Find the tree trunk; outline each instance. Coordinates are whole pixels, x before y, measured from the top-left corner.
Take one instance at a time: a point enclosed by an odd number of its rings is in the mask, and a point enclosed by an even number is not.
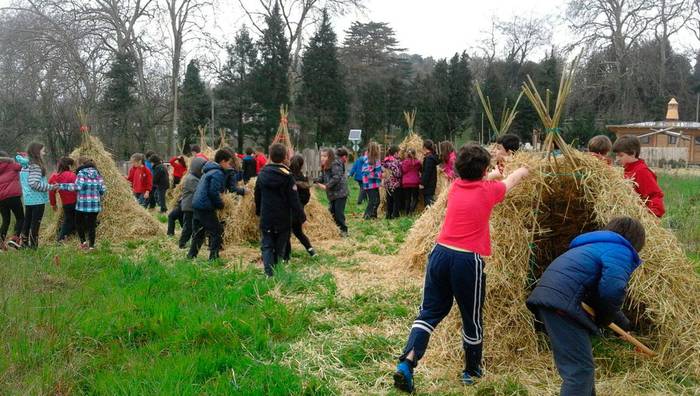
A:
[[[172,128],[168,131],[167,138],[167,144],[166,155],[169,156],[173,153],[174,138],[178,133],[178,86],[179,80],[180,58],[180,48],[176,38],[176,42],[173,54],[172,63],[172,70],[171,92],[173,99],[173,105]]]

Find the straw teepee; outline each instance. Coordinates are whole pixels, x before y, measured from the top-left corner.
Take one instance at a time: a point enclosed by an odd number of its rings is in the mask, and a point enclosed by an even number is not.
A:
[[[700,330],[700,314],[697,309],[697,299],[700,294],[700,281],[672,232],[662,227],[633,190],[632,182],[624,179],[619,171],[594,158],[569,147],[560,136],[558,126],[570,88],[573,70],[563,74],[554,114],[548,112],[530,79],[525,94],[531,99],[548,131],[546,147],[558,147],[564,155],[564,161],[548,153],[518,153],[506,166],[506,174],[525,164],[532,171],[528,179],[511,192],[502,203],[494,208],[491,220],[493,255],[487,259],[486,273],[488,277],[485,310],[485,335],[484,354],[487,371],[520,372],[530,370],[552,370],[550,355],[542,351],[547,348],[535,332],[533,317],[524,304],[534,284],[549,263],[566,250],[571,239],[580,233],[597,229],[616,216],[628,216],[639,219],[645,227],[647,234],[646,246],[640,254],[645,263],[633,274],[624,308],[638,330],[640,339],[658,353],[649,363],[695,376],[700,375],[700,339],[696,336]],[[414,276],[419,276],[444,219],[447,195],[444,190],[435,205],[427,210],[415,224],[405,242],[398,263],[417,270]],[[426,365],[444,365],[447,360],[456,365],[463,359],[453,336],[459,331],[458,313],[452,312],[443,325],[433,334],[432,351],[426,355]],[[632,352],[620,358],[631,360],[638,359]]]
[[[111,155],[104,147],[98,138],[90,134],[86,115],[79,110],[82,144],[71,153],[71,157],[76,160],[80,157],[88,157],[94,161],[105,182],[107,191],[103,201],[103,209],[98,218],[99,224],[97,231],[98,240],[107,240],[114,242],[136,239],[142,239],[164,233],[156,219],[137,203],[132,194],[130,185],[118,168]],[[57,216],[57,222],[47,225],[43,234],[45,238],[55,238],[60,216]]]
[[[404,111],[403,113],[408,129],[408,133],[399,146],[400,150],[400,156],[402,159],[406,157],[406,151],[411,148],[415,150],[417,159],[422,162],[423,158],[423,139],[415,132],[416,108],[411,111]]]
[[[480,99],[481,103],[490,125],[492,131],[497,137],[507,133],[516,117],[518,113],[517,110],[518,105],[523,95],[523,92],[521,92],[515,102],[514,106],[511,108],[508,107],[507,99],[505,100],[501,116],[500,124],[497,124],[495,119],[493,110],[490,99],[489,97],[484,95],[478,82],[476,84],[476,90]]]

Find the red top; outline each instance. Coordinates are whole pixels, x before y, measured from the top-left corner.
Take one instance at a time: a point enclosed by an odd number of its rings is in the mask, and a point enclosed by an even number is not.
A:
[[[267,159],[264,154],[258,153],[255,158],[256,162],[256,170],[258,174],[259,174],[261,170],[267,163]]]
[[[23,167],[17,163],[8,158],[2,158],[0,161],[0,200],[4,200],[10,198],[22,196],[22,191],[20,183],[19,173]]]
[[[414,188],[419,187],[420,183],[421,162],[416,159],[407,158],[401,162],[402,174],[402,186],[408,188]]]
[[[194,156],[196,157],[204,159],[205,161],[209,161],[209,158],[205,155],[202,153],[198,153]]]
[[[56,196],[57,191],[60,197],[62,205],[68,205],[75,204],[77,200],[77,191],[68,191],[62,190],[58,191],[52,189],[49,193],[49,198],[51,206],[54,207],[57,205]],[[75,173],[69,171],[65,171],[60,173],[53,173],[49,179],[49,184],[56,184],[60,183],[71,184],[75,183],[77,177]]]
[[[663,199],[664,195],[657,182],[656,174],[646,165],[644,160],[640,159],[632,163],[624,165],[624,178],[631,179],[636,182],[635,190],[641,197],[645,201],[648,208],[653,214],[660,218],[664,215],[665,209]]]
[[[448,201],[445,219],[441,232],[438,238],[437,243],[451,247],[476,253],[482,256],[489,256],[491,252],[489,221],[493,207],[504,199],[506,192],[506,186],[503,182],[482,180],[476,181],[470,181],[458,179],[453,182],[448,194]]]
[[[170,159],[169,162],[173,169],[173,176],[178,178],[182,178],[185,174],[187,170],[187,167],[183,165],[178,161],[179,157],[175,156]]]
[[[456,154],[454,151],[449,154],[447,163],[442,165],[443,170],[449,180],[454,180],[456,176],[454,166],[455,166],[456,158]]]
[[[152,174],[146,166],[140,166],[138,167],[131,167],[128,175],[127,179],[132,185],[132,191],[137,194],[142,194],[152,189]]]

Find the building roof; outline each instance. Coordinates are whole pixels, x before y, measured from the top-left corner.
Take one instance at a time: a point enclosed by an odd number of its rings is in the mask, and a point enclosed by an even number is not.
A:
[[[615,128],[622,129],[660,129],[675,128],[687,130],[700,130],[700,122],[695,122],[677,121],[655,121],[635,123],[616,125],[606,125],[606,129],[611,129]]]

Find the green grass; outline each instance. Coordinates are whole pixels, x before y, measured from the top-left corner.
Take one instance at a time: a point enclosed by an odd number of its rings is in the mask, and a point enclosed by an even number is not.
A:
[[[700,275],[700,180],[696,177],[659,174],[659,184],[665,195],[664,199],[666,208],[666,214],[663,219],[663,224],[672,229],[682,244],[689,257],[696,263],[696,270]]]

